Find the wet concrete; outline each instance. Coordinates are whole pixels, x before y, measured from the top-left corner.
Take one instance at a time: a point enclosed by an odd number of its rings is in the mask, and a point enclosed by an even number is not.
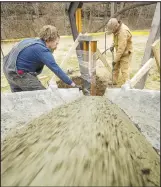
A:
[[[69,103],[81,97],[82,93],[76,88],[72,88],[68,89],[55,89],[52,91],[45,90],[33,91],[10,93],[1,94],[1,140],[3,140],[8,132],[13,128],[21,128],[27,123],[37,117],[52,110],[54,108],[59,106],[63,104]]]
[[[52,110],[50,113],[42,115],[20,130],[16,130],[7,136],[2,146],[2,168],[1,172],[2,186],[89,186],[159,186],[160,182],[160,160],[159,156],[134,125],[129,119],[117,106],[113,104],[105,97],[84,97],[71,103]]]
[[[119,106],[128,116],[138,128],[146,138],[159,153],[160,153],[160,91],[150,90],[145,89],[141,90],[137,89],[128,89],[126,90],[122,89],[118,89],[114,88],[116,89],[106,89],[105,96],[111,101]]]

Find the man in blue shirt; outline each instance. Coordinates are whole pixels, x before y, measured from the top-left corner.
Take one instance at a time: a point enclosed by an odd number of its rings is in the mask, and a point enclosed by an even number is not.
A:
[[[6,77],[9,83],[12,92],[28,91],[37,90],[42,90],[46,89],[41,83],[38,79],[37,76],[38,75],[42,72],[44,65],[45,65],[58,76],[61,80],[67,84],[72,86],[73,87],[77,87],[75,83],[67,76],[57,64],[52,54],[52,52],[56,49],[59,42],[60,37],[55,27],[50,25],[47,25],[42,28],[39,35],[39,39],[31,39],[33,38],[26,39],[20,42],[15,46],[12,49],[7,56],[4,57],[4,61],[3,70]]]

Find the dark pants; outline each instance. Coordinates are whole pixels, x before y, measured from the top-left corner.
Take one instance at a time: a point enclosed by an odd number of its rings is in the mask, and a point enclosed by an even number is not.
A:
[[[18,75],[18,74],[14,72],[10,73],[7,73],[4,69],[4,73],[9,84],[12,92],[30,91],[39,90],[44,90],[46,89],[38,79],[36,76],[30,73],[25,73],[22,75]]]

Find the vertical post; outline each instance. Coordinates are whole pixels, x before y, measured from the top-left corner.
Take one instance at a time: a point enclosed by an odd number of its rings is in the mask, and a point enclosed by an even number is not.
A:
[[[111,2],[111,17],[114,15],[115,11],[115,2]]]
[[[78,32],[79,33],[83,32],[82,31],[82,25],[81,12],[81,8],[77,8],[76,13],[76,24]]]
[[[81,11],[81,7],[80,9],[78,5],[78,9],[77,7],[75,14],[76,20],[76,26],[78,34],[82,33],[82,20]],[[79,47],[77,47],[77,50],[82,50],[82,42],[79,42]]]
[[[94,96],[96,95],[96,56],[95,54],[97,50],[97,41],[91,41],[91,62],[88,63],[91,63],[91,95]]]
[[[81,68],[82,70],[82,74],[84,74],[85,78],[87,75],[87,79],[84,79],[83,84],[84,90],[84,94],[86,95],[90,95],[90,83],[88,79],[89,75],[89,71],[88,66],[83,67]],[[88,64],[89,58],[89,43],[90,45],[89,41],[83,41],[83,60],[86,64],[86,61]]]
[[[75,13],[76,21],[76,25],[78,33],[79,33],[78,29],[79,31],[79,22],[78,9],[77,9]]]
[[[106,54],[106,47],[107,49],[106,43],[106,39],[107,41],[106,36],[106,27],[104,28],[105,34],[105,56]]]
[[[89,45],[89,41],[83,41],[83,46],[84,56],[83,54],[84,58],[83,57],[84,61],[88,61],[89,56],[88,58]]]
[[[4,54],[1,46],[1,52],[4,59]]]
[[[78,17],[79,21],[78,25],[79,23],[79,28],[78,32],[81,33],[82,33],[82,17],[81,12],[82,14],[81,9],[82,8],[78,8]]]
[[[157,40],[153,43],[152,48],[155,59],[158,69],[158,70],[160,74],[160,39]]]

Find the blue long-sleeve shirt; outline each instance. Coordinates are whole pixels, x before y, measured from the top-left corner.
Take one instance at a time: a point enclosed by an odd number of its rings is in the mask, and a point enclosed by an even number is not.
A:
[[[37,43],[26,48],[22,50],[19,54],[17,58],[16,64],[17,70],[23,70],[26,72],[37,72],[37,74],[40,74],[42,71],[45,64],[51,71],[52,71],[64,82],[69,85],[71,85],[72,81],[62,70],[57,64],[49,48],[47,48],[45,42],[41,40],[39,40],[42,44],[42,45]]]

